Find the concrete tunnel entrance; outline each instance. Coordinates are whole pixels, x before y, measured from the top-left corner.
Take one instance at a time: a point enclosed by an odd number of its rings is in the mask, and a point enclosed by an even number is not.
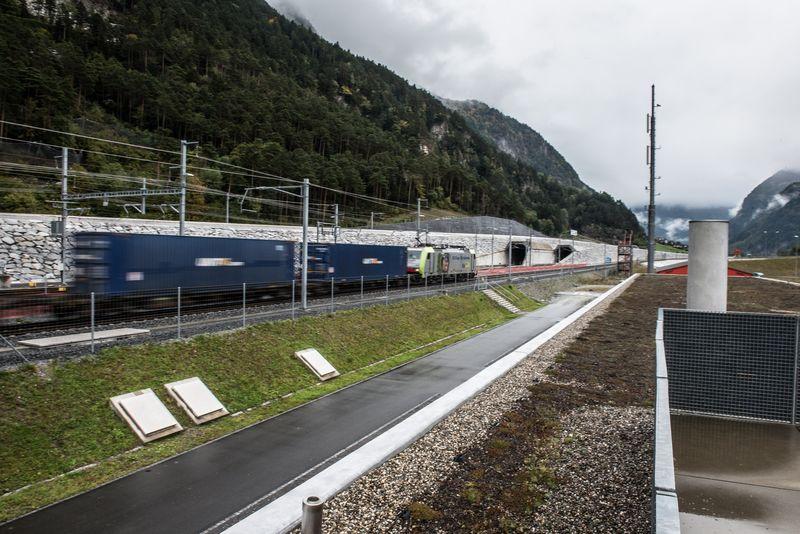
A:
[[[510,256],[511,265],[514,266],[524,265],[527,257],[528,251],[527,244],[521,243],[512,243],[507,247],[507,254],[509,258]]]
[[[570,245],[558,245],[554,250],[554,258],[556,264],[569,256],[569,255],[573,253],[574,248]]]

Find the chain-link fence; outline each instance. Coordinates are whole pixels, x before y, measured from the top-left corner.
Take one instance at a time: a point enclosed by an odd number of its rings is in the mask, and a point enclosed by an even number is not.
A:
[[[797,315],[787,315],[752,313],[720,313],[686,310],[664,309],[664,343],[669,374],[670,400],[672,409],[728,416],[753,418],[792,423],[798,422],[797,408],[800,395],[798,388],[798,331],[800,319]]]
[[[486,277],[459,276],[416,279],[410,275],[402,277],[309,280],[307,306],[302,308],[299,282],[270,283],[204,287],[179,287],[137,292],[79,294],[54,288],[18,291],[7,290],[0,295],[0,366],[81,354],[95,351],[99,344],[163,341],[233,329],[275,320],[292,320],[305,316],[400,302],[417,298],[481,290],[488,286]],[[610,274],[614,266],[600,265],[568,270],[508,274],[489,278],[494,282],[510,283],[553,278],[591,272]],[[49,340],[44,345],[35,343],[43,339]]]

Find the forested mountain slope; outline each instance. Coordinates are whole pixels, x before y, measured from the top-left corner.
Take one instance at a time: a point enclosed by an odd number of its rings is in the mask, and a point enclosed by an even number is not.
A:
[[[408,203],[423,195],[435,206],[456,207],[466,212],[512,217],[546,233],[559,233],[571,226],[596,237],[610,237],[629,227],[639,230],[635,217],[624,205],[605,194],[564,186],[530,165],[515,160],[472,131],[461,115],[449,109],[427,92],[413,86],[383,66],[354,55],[284,17],[260,0],[115,0],[0,0],[0,119],[64,130],[95,132],[109,126],[121,136],[175,150],[179,138],[200,142],[200,153],[240,165],[293,178],[309,178],[316,184]],[[205,174],[194,179],[211,187],[238,192],[253,179]],[[49,210],[52,194],[24,197],[23,208],[10,202],[8,194],[0,200],[0,210],[31,209],[37,202]],[[89,155],[80,163],[88,169],[105,173],[111,162]],[[221,201],[218,197],[189,199],[204,209],[211,209]],[[57,144],[65,142],[61,136],[26,132],[32,138]],[[7,188],[23,180],[7,173],[3,179]],[[18,136],[25,132],[5,128],[0,134]],[[137,171],[134,163],[124,164],[127,172]]]
[[[579,188],[587,187],[580,179],[576,171],[556,149],[537,132],[530,127],[480,101],[474,100],[461,101],[439,98],[447,107],[460,113],[472,129],[495,144],[500,150],[554,178],[561,184]]]

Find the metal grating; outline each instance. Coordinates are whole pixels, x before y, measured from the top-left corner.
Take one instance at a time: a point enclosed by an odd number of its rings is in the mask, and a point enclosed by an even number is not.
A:
[[[672,409],[720,415],[764,419],[785,422],[797,421],[797,406],[800,401],[798,386],[798,316],[748,313],[720,313],[686,310],[664,309],[664,342],[669,378],[670,404]]]

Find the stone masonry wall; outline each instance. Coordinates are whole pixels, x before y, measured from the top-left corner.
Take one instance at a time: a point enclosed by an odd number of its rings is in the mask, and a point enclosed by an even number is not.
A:
[[[55,215],[0,214],[0,272],[10,275],[15,281],[48,278],[59,279],[61,270],[60,238],[51,234],[50,222],[60,218]],[[72,234],[83,231],[102,231],[124,233],[177,234],[178,221],[84,217],[75,216],[68,219],[67,280],[71,264]],[[222,237],[291,240],[302,240],[302,227],[289,226],[195,222],[186,223],[186,235]],[[429,233],[428,238],[431,243],[468,246],[477,252],[479,266],[507,265],[508,235],[478,234]],[[416,232],[342,228],[339,235],[338,242],[410,246],[416,245]],[[607,256],[615,264],[617,257],[615,246],[583,241],[574,241],[576,252],[561,263],[602,263]],[[572,245],[571,241],[552,238],[534,237],[531,242],[532,248],[525,263],[540,264],[554,264],[554,250],[559,244]],[[320,238],[320,242],[333,242],[332,230],[328,229]],[[512,241],[529,245],[529,236],[512,236]],[[316,228],[311,226],[308,239],[315,241],[317,237]],[[646,251],[636,249],[636,260],[645,259]],[[657,259],[666,259],[665,253],[658,253]]]

